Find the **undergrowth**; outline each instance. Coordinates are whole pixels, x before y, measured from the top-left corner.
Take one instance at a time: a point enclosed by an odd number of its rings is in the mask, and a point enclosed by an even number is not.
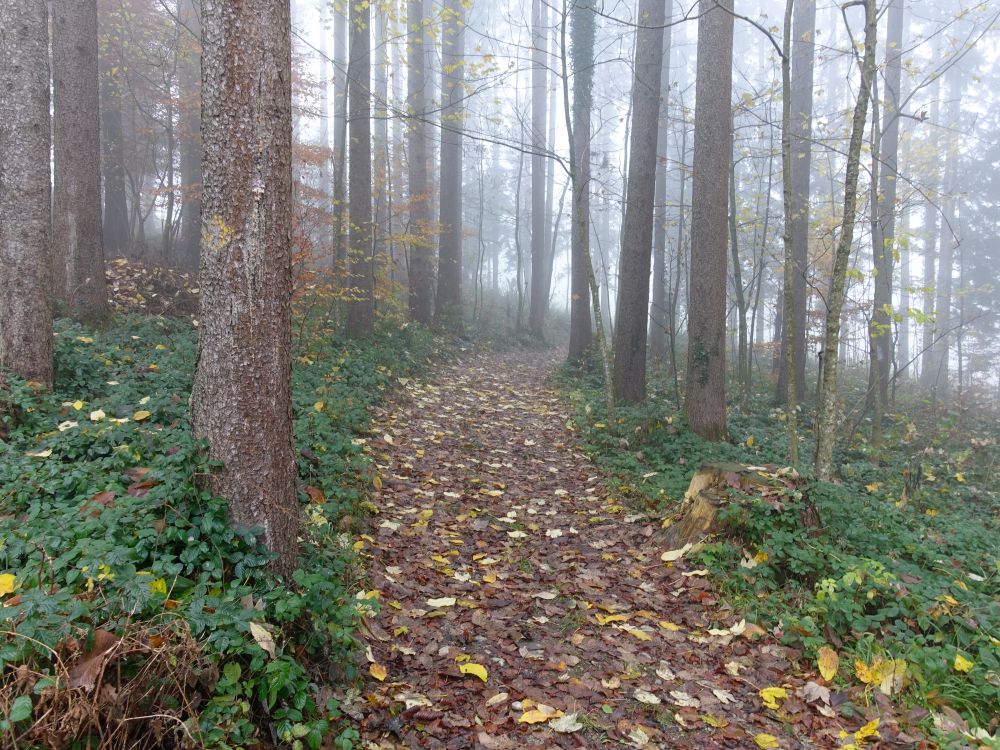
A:
[[[898,695],[905,704],[919,704],[935,712],[947,706],[959,712],[971,728],[996,734],[1000,718],[1000,506],[995,481],[1000,430],[992,417],[932,411],[915,396],[900,403],[900,414],[887,421],[883,447],[873,448],[860,432],[837,453],[838,479],[830,484],[804,477],[800,489],[786,491],[781,510],[752,496],[727,508],[725,533],[712,539],[700,554],[720,590],[749,617],[813,657],[825,645],[842,654],[837,683]],[[620,408],[613,425],[606,424],[597,370],[566,369],[559,378],[576,408],[575,423],[589,452],[616,478],[617,490],[665,517],[677,512],[693,472],[705,461],[734,461],[749,465],[787,465],[784,414],[770,403],[770,393],[758,392],[744,414],[730,407],[730,442],[708,443],[687,429],[666,381],[653,378],[649,403],[640,409]],[[802,527],[799,513],[809,501],[823,522],[819,530]],[[801,455],[811,455],[807,441]],[[937,727],[955,730],[947,721]]]
[[[419,327],[382,330],[372,342],[355,344],[336,337],[314,335],[298,347],[293,377],[294,423],[305,528],[298,571],[286,586],[268,570],[269,555],[252,534],[229,527],[225,500],[212,496],[199,479],[212,469],[190,431],[188,408],[197,332],[189,322],[133,317],[96,332],[62,322],[56,329],[56,384],[50,394],[8,377],[4,440],[0,442],[0,741],[2,747],[60,749],[165,747],[351,747],[358,734],[342,719],[328,682],[349,683],[355,675],[358,605],[354,554],[346,531],[363,512],[371,479],[363,438],[370,406],[396,377],[416,369],[432,355],[439,343]]]

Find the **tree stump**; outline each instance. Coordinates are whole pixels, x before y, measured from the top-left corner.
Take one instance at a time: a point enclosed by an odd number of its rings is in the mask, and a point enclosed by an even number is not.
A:
[[[793,487],[798,480],[796,475],[778,477],[769,467],[767,473],[772,476],[762,475],[761,467],[752,467],[730,462],[711,462],[702,465],[694,474],[685,495],[685,501],[679,516],[665,531],[662,543],[666,550],[678,549],[687,544],[695,544],[711,534],[721,531],[718,512],[738,499],[733,490],[745,495],[750,494],[773,495],[773,489],[768,492],[776,480]],[[800,514],[800,521],[805,528],[819,529],[820,519],[814,505],[808,501]],[[784,510],[780,503],[771,502],[778,512]]]

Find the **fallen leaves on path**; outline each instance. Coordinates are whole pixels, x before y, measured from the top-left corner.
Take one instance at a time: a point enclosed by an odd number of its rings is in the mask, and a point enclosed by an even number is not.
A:
[[[371,590],[379,592],[380,609],[366,629],[373,670],[363,692],[346,710],[360,718],[364,748],[488,748],[617,746],[663,748],[840,747],[843,725],[830,707],[831,691],[798,670],[803,654],[783,646],[719,602],[708,578],[689,564],[684,551],[660,549],[655,542],[661,519],[633,512],[609,492],[597,468],[576,447],[565,404],[545,382],[555,363],[551,355],[517,353],[474,356],[437,369],[431,382],[406,381],[396,402],[378,411],[370,448],[379,475],[373,529],[354,546],[369,560]],[[824,676],[836,670],[829,655],[823,655]]]

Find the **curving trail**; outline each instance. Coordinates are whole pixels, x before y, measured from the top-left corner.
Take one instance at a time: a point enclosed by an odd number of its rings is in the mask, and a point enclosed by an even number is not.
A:
[[[431,381],[404,383],[396,402],[379,410],[371,443],[382,480],[376,517],[364,553],[370,556],[370,583],[383,605],[365,627],[371,673],[384,679],[366,676],[363,696],[353,710],[361,716],[363,746],[373,748],[492,748],[547,747],[754,748],[774,737],[775,747],[837,747],[840,726],[822,700],[809,701],[808,676],[797,676],[793,662],[800,656],[751,627],[741,633],[736,614],[719,604],[703,571],[693,570],[684,559],[668,567],[654,541],[659,519],[633,513],[610,496],[597,467],[575,448],[568,407],[546,382],[557,363],[556,355],[519,352],[477,355],[437,368]],[[785,687],[778,710],[764,708],[760,688]]]

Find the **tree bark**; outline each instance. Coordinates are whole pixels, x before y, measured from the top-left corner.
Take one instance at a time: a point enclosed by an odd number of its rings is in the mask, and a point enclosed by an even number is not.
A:
[[[408,49],[407,101],[410,120],[408,139],[410,224],[408,232],[411,238],[409,284],[409,312],[412,320],[427,325],[432,322],[433,296],[434,253],[429,236],[431,222],[427,157],[427,137],[425,87],[426,83],[425,25],[423,0],[408,0],[408,22],[410,34]]]
[[[589,245],[590,175],[590,140],[595,30],[596,18],[590,0],[567,0],[570,4],[573,81],[572,116],[567,111],[567,124],[571,126],[571,170],[572,192],[570,309],[570,335],[568,359],[572,361],[581,359],[593,343],[589,278],[592,274]],[[564,82],[564,108],[569,108],[567,73],[565,63],[566,51],[564,18],[562,47]]]
[[[82,321],[93,322],[103,317],[108,307],[102,230],[101,199],[98,48],[96,0],[52,0],[52,44],[54,176],[52,228],[53,254],[53,281],[57,298],[64,302],[69,316]]]
[[[128,253],[130,237],[125,181],[122,108],[122,98],[124,82],[124,67],[120,60],[121,49],[120,18],[108,19],[108,29],[101,29],[101,48],[105,52],[100,58],[100,78],[102,163],[104,190],[103,221],[103,244],[105,256],[124,257]]]
[[[687,364],[685,406],[688,423],[697,434],[708,440],[722,440],[726,435],[725,370],[726,360],[727,211],[732,137],[731,114],[733,21],[731,0],[701,0],[699,18],[692,204],[692,219]]]
[[[665,12],[665,0],[641,0],[638,11],[638,24],[632,95],[633,116],[628,174],[627,203],[624,219],[614,343],[614,390],[616,401],[626,404],[642,403],[646,397],[646,357],[651,255],[653,241],[654,203],[661,90]]]
[[[50,137],[48,23],[46,3],[35,0],[0,0],[0,110],[4,113],[0,120],[0,370],[9,369],[16,375],[50,389],[53,381],[52,304],[50,242]]]
[[[818,409],[815,429],[816,441],[814,457],[814,471],[819,479],[829,481],[832,477],[833,451],[840,418],[838,404],[838,355],[840,340],[841,318],[846,292],[846,280],[853,243],[857,208],[857,191],[861,151],[872,83],[875,73],[875,51],[877,36],[875,0],[864,0],[865,20],[864,52],[861,71],[861,83],[852,121],[852,131],[847,158],[844,195],[844,209],[840,235],[835,253],[833,269],[827,301],[827,312],[818,388]]]
[[[668,109],[670,85],[670,65],[672,29],[667,25],[664,30],[661,74],[660,101],[657,138],[656,173],[654,196],[653,271],[648,340],[650,358],[655,365],[662,365],[666,356],[668,323],[667,296],[667,260],[666,255],[667,219],[668,215],[666,205],[667,195],[668,161],[667,151],[669,135]],[[669,7],[665,19],[670,20]]]
[[[462,215],[463,193],[462,187],[464,99],[464,36],[465,20],[462,0],[446,0],[443,8],[441,89],[443,102],[441,135],[440,222],[441,226],[436,316],[439,326],[454,332],[461,332],[463,325],[462,287],[462,244],[463,228]]]
[[[370,334],[374,327],[374,307],[375,271],[373,238],[371,138],[371,22],[371,9],[368,3],[351,2],[350,7],[350,26],[351,30],[350,61],[348,70],[349,122],[349,252],[351,299],[348,311],[347,328],[350,335],[357,337]]]
[[[790,81],[791,249],[792,270],[791,279],[792,305],[791,324],[785,328],[781,341],[780,365],[778,371],[777,401],[784,404],[788,401],[789,365],[794,364],[796,392],[800,400],[805,393],[805,382],[809,257],[809,241],[813,95],[814,87],[814,59],[816,16],[816,0],[797,0],[793,12],[790,66]],[[793,357],[788,357],[784,350],[790,343]]]
[[[546,284],[546,266],[545,251],[547,234],[546,213],[546,160],[543,154],[545,148],[547,103],[546,89],[547,81],[546,59],[547,49],[547,7],[542,0],[532,0],[531,140],[531,275],[529,309],[529,333],[537,340],[543,340],[545,311],[549,290]]]
[[[192,424],[196,437],[209,440],[210,456],[224,464],[211,478],[212,490],[228,500],[232,522],[239,527],[262,530],[264,544],[277,555],[276,568],[285,575],[294,568],[300,522],[293,443],[291,403],[291,119],[290,17],[288,0],[247,0],[237,5],[224,0],[203,0],[203,176],[204,180],[200,334],[192,397]]]
[[[334,260],[338,273],[346,275],[347,269],[347,250],[348,242],[346,192],[345,188],[347,160],[347,109],[348,87],[347,83],[348,49],[347,10],[335,4],[331,8],[333,15],[334,77],[334,122],[333,179],[334,241]]]

